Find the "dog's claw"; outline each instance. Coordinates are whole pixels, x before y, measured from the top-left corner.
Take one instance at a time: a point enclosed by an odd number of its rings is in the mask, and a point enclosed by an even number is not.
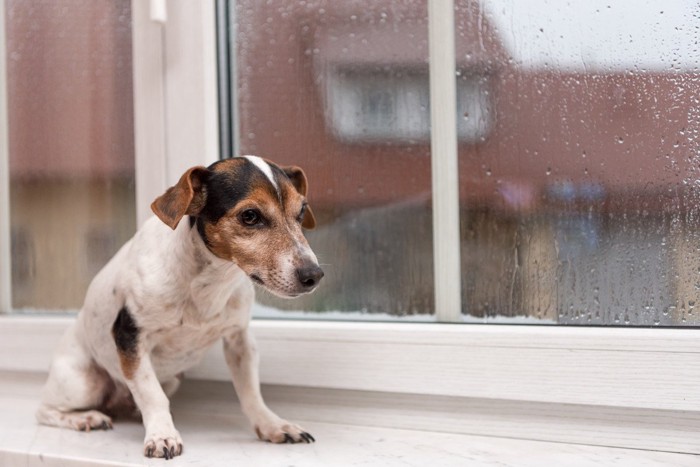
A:
[[[309,433],[305,432],[302,432],[300,435],[304,441],[308,443],[315,442],[315,438]]]
[[[285,433],[285,443],[293,443],[295,442],[293,438],[287,433]]]
[[[168,450],[167,446],[163,448],[163,457],[167,460],[169,460],[171,458],[169,448]]]
[[[146,450],[146,456],[150,458],[151,457],[153,457],[154,451],[154,447],[150,447],[150,445]]]

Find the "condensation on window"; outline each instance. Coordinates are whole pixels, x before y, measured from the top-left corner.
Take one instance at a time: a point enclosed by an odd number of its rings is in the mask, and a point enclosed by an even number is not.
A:
[[[466,321],[625,325],[698,325],[695,303],[700,285],[697,160],[698,100],[698,6],[688,1],[568,2],[489,0],[457,0],[455,10],[456,92],[455,110],[458,128],[463,316]],[[368,313],[362,318],[393,315],[422,319],[433,313],[433,283],[430,166],[430,116],[426,1],[262,2],[239,0],[235,9],[239,152],[256,153],[284,164],[300,164],[309,174],[312,204],[319,215],[319,229],[308,235],[328,274],[317,294],[292,303],[262,296],[263,303],[274,308]]]
[[[60,310],[80,308],[88,285],[95,273],[135,231],[134,145],[131,49],[131,2],[127,0],[6,0],[6,45],[8,94],[12,297],[14,309]]]
[[[604,1],[569,2],[486,0],[479,2],[458,0],[456,14],[457,82],[465,76],[482,76],[480,108],[486,129],[479,140],[459,143],[463,314],[471,318],[526,317],[541,323],[592,325],[695,326],[700,324],[700,236],[700,175],[698,153],[700,63],[697,1]]]
[[[428,65],[427,1],[382,2],[363,0],[336,2],[238,0],[235,5],[236,70],[239,153],[256,154],[284,165],[299,165],[306,171],[310,187],[309,200],[319,223],[307,236],[327,275],[315,294],[291,301],[279,300],[260,290],[257,298],[264,306],[257,310],[277,316],[276,310],[308,310],[311,316],[350,316],[348,312],[363,312],[363,318],[401,316],[410,319],[429,319],[434,309],[433,276]],[[482,127],[471,125],[464,130],[465,139],[477,139]],[[468,95],[480,84],[478,75],[463,88]],[[480,109],[464,108],[477,114]]]

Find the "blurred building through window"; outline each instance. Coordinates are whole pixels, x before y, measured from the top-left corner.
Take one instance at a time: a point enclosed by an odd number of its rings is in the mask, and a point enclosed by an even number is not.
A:
[[[20,309],[58,310],[80,308],[88,285],[93,276],[135,231],[134,156],[130,0],[6,0],[6,29],[8,88],[10,199],[12,259],[12,287],[13,307]]]

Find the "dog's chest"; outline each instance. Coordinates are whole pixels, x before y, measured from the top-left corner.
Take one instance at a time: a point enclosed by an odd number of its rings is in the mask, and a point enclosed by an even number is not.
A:
[[[232,294],[230,282],[225,291],[217,291],[212,287],[206,287],[202,290],[196,286],[191,287],[191,295],[174,308],[178,311],[161,313],[163,319],[158,327],[153,326],[147,336],[153,364],[159,376],[167,378],[188,369],[200,361],[206,351],[227,333],[231,333],[247,323],[248,317],[247,303],[252,300],[245,289],[235,288]]]
[[[152,347],[151,357],[157,372],[164,375],[174,375],[189,368],[197,363],[211,346],[221,339],[224,334],[235,329],[236,325],[230,320],[220,314],[212,316],[207,321],[193,320],[188,321],[186,313],[180,324],[153,332],[148,338]]]

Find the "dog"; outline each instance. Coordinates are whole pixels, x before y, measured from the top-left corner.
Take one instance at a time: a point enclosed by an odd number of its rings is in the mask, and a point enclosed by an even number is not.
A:
[[[181,454],[184,447],[169,410],[169,398],[178,388],[184,371],[196,364],[216,341],[223,339],[224,353],[241,406],[259,439],[276,443],[314,442],[314,437],[299,426],[280,418],[267,407],[260,393],[257,351],[249,327],[255,282],[277,296],[289,298],[314,291],[324,274],[301,229],[314,229],[316,221],[306,200],[307,178],[299,167],[281,167],[257,156],[242,156],[188,169],[176,184],[155,200],[151,207],[154,214],[92,280],[78,318],[64,335],[55,354],[36,417],[39,423],[85,431],[112,428],[111,414],[138,409],[145,427],[144,456],[170,459]]]

